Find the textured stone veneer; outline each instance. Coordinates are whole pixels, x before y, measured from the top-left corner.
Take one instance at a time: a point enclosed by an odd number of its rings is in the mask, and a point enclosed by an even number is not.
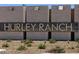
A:
[[[74,14],[75,18],[74,16],[74,21],[77,22],[79,22],[79,5],[75,5]],[[75,39],[78,39],[79,37],[79,32],[75,32]]]
[[[9,7],[11,6],[7,7],[8,6],[4,7],[0,7],[0,22],[23,22],[23,7],[11,7],[13,6]],[[23,32],[0,32],[0,39],[23,39]],[[12,10],[12,8],[13,8],[13,9]]]
[[[48,6],[38,6],[39,9],[38,10],[34,9],[37,7],[35,6],[29,6],[26,8],[27,22],[49,22],[49,15]],[[29,38],[34,39],[41,39],[39,40],[44,39],[48,39],[48,32],[27,32],[27,39],[31,39]]]
[[[51,22],[71,22],[71,13],[70,6],[68,5],[63,5],[63,10],[59,10],[58,6],[52,6],[51,15]],[[52,32],[52,39],[61,40],[70,40],[71,38],[71,33],[69,32]]]

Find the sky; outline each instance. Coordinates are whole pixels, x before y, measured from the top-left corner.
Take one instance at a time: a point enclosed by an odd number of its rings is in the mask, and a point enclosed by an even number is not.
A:
[[[61,5],[63,4],[0,4],[0,6],[24,6],[22,5],[27,6],[49,6],[49,9],[52,7],[50,6]],[[71,8],[74,8],[76,6],[72,5],[71,4]]]

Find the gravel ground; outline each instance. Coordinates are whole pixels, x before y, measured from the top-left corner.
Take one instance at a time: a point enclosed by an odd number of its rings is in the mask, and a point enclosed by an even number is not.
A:
[[[49,43],[49,41],[46,41],[46,45],[45,43],[46,47],[46,49],[38,49],[38,45],[41,43],[45,44],[44,43],[44,41],[33,41],[33,43],[30,43],[33,45],[31,47],[27,47],[27,44],[25,45],[26,49],[22,51],[18,51],[17,48],[18,47],[22,45],[23,45],[25,44],[20,42],[22,41],[13,41],[13,40],[10,42],[7,42],[8,43],[9,45],[9,47],[5,48],[2,47],[2,45],[6,43],[6,42],[6,40],[2,41],[1,39],[0,41],[0,49],[6,49],[6,51],[0,51],[0,54],[34,54],[45,53],[49,53],[47,51],[51,50],[49,49],[54,49],[56,47],[60,47],[64,49],[65,51],[65,53],[78,53],[79,52],[79,48],[75,46],[79,45],[78,44],[78,42],[72,41],[56,41],[56,43]]]

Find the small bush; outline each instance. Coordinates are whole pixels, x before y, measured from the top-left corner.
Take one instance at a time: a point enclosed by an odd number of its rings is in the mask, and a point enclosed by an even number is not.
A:
[[[46,48],[45,44],[39,44],[38,49],[45,49]]]
[[[26,47],[22,45],[18,47],[17,50],[21,51],[26,49]]]
[[[27,44],[32,43],[32,40],[30,39],[27,40],[23,43]]]
[[[22,43],[26,42],[26,40],[21,40],[21,44]]]
[[[79,48],[79,44],[77,44],[76,48]]]
[[[24,44],[29,44],[29,41],[25,41]]]
[[[46,52],[51,53],[65,53],[65,50],[63,48],[57,47],[55,48],[53,48]]]
[[[68,39],[67,43],[69,44],[70,42]]]
[[[33,42],[32,39],[28,39],[29,43],[32,43]]]
[[[79,43],[79,38],[75,40],[75,41]]]
[[[7,42],[11,42],[11,39],[7,39]]]
[[[31,47],[32,46],[30,42],[28,45],[27,43],[27,47]]]
[[[71,47],[71,49],[76,49],[73,47]]]
[[[51,43],[55,43],[57,41],[54,39],[49,39],[50,44]]]
[[[46,40],[45,39],[44,44],[46,44]]]
[[[73,47],[68,47],[68,49],[76,49]]]
[[[9,44],[5,43],[7,44],[4,44],[1,46],[6,48],[9,47]]]

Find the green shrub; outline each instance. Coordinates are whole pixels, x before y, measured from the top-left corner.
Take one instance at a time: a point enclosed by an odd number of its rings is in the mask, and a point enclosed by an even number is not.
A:
[[[46,40],[45,39],[44,44],[46,44]]]
[[[71,49],[76,49],[73,47],[71,47]]]
[[[7,39],[7,42],[11,42],[11,39]]]
[[[26,49],[26,47],[22,45],[18,47],[17,50],[21,51]]]
[[[79,38],[75,40],[75,41],[79,43]]]
[[[68,49],[76,49],[73,47],[68,47]]]
[[[76,48],[79,48],[79,44],[77,44]]]
[[[26,42],[26,40],[21,40],[21,44],[22,43]]]
[[[70,42],[71,41],[67,40],[67,43],[70,44]]]
[[[29,43],[32,43],[33,42],[32,39],[28,39]]]
[[[27,44],[32,43],[32,40],[30,39],[27,40],[23,43]]]
[[[46,48],[45,44],[39,44],[38,49],[45,49]]]
[[[55,48],[53,48],[47,51],[49,53],[65,53],[65,50],[63,48],[57,47]]]
[[[29,44],[29,41],[25,41],[24,44]]]
[[[57,41],[54,39],[49,39],[49,43],[55,43]]]
[[[6,48],[9,47],[9,44],[5,43],[7,44],[4,44],[1,46]]]
[[[29,44],[28,42],[27,47],[31,47],[32,46],[30,42]]]

